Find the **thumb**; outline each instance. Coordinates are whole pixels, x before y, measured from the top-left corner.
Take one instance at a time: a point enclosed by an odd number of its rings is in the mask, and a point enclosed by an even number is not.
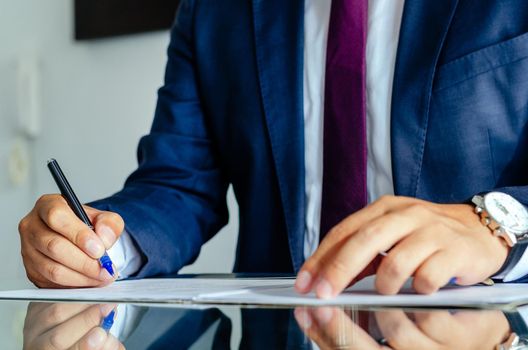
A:
[[[115,243],[123,231],[124,229],[124,222],[122,218],[119,214],[112,212],[105,211],[101,211],[96,209],[87,207],[86,210],[95,228],[96,234],[100,237],[104,244],[106,249],[110,249]]]

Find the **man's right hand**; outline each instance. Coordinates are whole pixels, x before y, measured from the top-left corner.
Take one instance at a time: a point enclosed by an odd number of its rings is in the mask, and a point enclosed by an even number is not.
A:
[[[86,211],[95,228],[95,232],[88,228],[74,213],[61,195],[44,195],[36,203],[32,211],[20,221],[19,230],[21,241],[21,252],[27,275],[30,281],[40,288],[63,288],[104,286],[114,281],[115,277],[111,276],[105,269],[100,266],[98,260],[117,240],[124,228],[123,219],[116,213],[101,211],[85,206]]]
[[[114,349],[119,350],[124,350],[125,346],[111,334],[100,327],[103,319],[116,309],[116,305],[104,304],[44,303],[32,303],[28,305],[24,326],[23,337],[23,349],[31,350],[35,349],[42,350],[59,350],[63,349],[76,350]]]

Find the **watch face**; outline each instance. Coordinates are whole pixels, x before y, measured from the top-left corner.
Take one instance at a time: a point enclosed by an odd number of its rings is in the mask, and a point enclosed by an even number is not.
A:
[[[515,234],[522,234],[528,232],[528,212],[524,206],[515,199],[507,194],[496,192],[491,192],[484,197],[484,206],[490,217],[494,220],[503,228]]]

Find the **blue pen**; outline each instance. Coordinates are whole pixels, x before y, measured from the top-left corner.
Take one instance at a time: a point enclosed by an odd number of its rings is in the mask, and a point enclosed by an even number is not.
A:
[[[62,195],[78,218],[82,220],[90,229],[94,230],[94,227],[84,209],[73,190],[61,169],[58,163],[55,159],[50,159],[47,164],[50,171]],[[99,260],[101,267],[107,270],[110,275],[114,276],[115,273],[113,267],[113,263],[105,250],[104,255]]]
[[[103,319],[100,326],[105,332],[109,333],[113,325],[115,320],[115,316],[116,312],[114,308],[104,319]]]

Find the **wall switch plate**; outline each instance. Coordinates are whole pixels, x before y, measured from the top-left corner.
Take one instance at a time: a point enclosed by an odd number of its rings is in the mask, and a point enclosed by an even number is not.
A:
[[[18,116],[20,131],[30,138],[35,138],[40,134],[41,126],[41,95],[39,62],[35,55],[27,54],[18,59],[17,70],[17,94]]]

